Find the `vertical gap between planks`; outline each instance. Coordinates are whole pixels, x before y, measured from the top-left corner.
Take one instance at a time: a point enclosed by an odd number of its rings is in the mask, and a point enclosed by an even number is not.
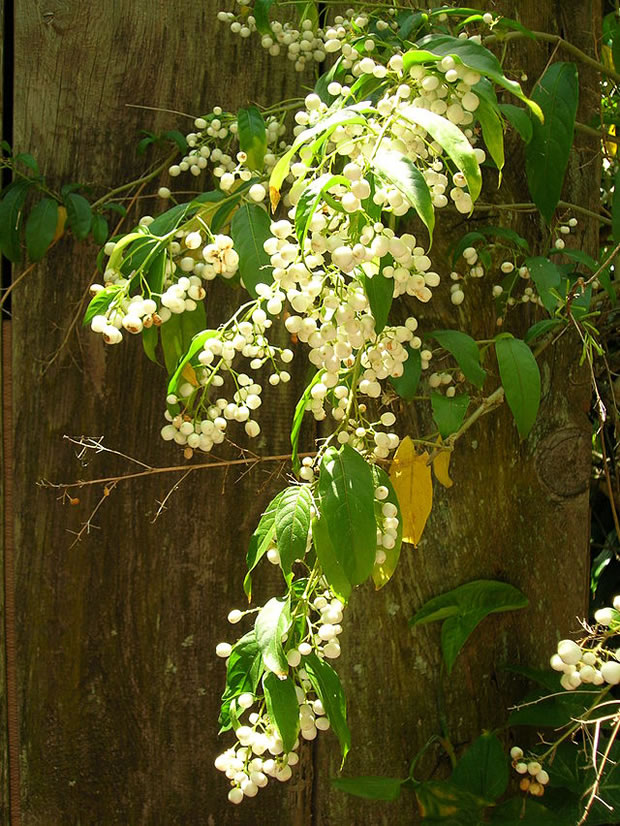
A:
[[[13,455],[12,377],[11,370],[12,351],[11,344],[11,323],[3,319],[0,334],[0,376],[2,383],[0,466],[2,470],[2,519],[4,606],[4,624],[8,776],[9,798],[8,805],[10,826],[20,826],[21,820],[19,763],[19,729],[16,668],[15,599],[15,586],[12,491]],[[14,72],[14,0],[5,0],[1,5],[2,11],[2,138],[12,146],[13,136]],[[12,264],[5,258],[0,256],[0,284],[4,292],[12,283]],[[3,188],[10,183],[11,175],[9,168],[3,168],[0,183]],[[10,316],[10,296],[2,310]]]
[[[11,321],[2,321],[1,361],[2,381],[2,439],[0,444],[3,484],[2,514],[4,557],[4,605],[6,676],[6,713],[7,717],[10,826],[21,826],[19,760],[19,729],[16,670],[15,595],[15,571],[14,566],[12,472],[13,468],[12,422]]]

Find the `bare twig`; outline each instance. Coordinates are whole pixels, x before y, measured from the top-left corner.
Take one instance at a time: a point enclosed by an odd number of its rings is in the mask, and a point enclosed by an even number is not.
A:
[[[75,538],[70,547],[70,549],[80,542],[84,534],[89,534],[92,529],[98,529],[98,526],[92,525],[92,520],[102,505],[106,500],[116,485],[116,481],[112,481],[110,485],[105,487],[102,495],[86,521],[82,525],[82,526],[78,532],[68,530],[68,532],[74,534]]]
[[[597,800],[607,807],[611,812],[614,808],[607,804],[598,796],[603,772],[613,745],[620,729],[620,716],[618,716],[605,751],[602,758],[600,765],[596,771],[596,776],[591,788],[591,793],[581,818],[578,822],[576,826],[583,826],[588,817],[594,802]],[[596,770],[595,756],[593,757],[593,764]]]
[[[67,483],[56,483],[43,478],[37,482],[38,486],[52,489],[67,490],[101,484],[116,483],[131,479],[141,478],[169,473],[185,473],[188,469],[188,464],[174,466],[158,467],[148,467],[142,471],[99,478],[91,480],[79,480]],[[191,471],[225,467],[272,462],[278,462],[290,460],[292,454],[275,455],[258,457],[254,456],[240,459],[211,461],[191,465]],[[315,457],[315,452],[298,453],[301,458],[308,456]]]
[[[102,444],[104,436],[98,437],[82,436],[78,438],[71,437],[64,434],[63,439],[82,448],[82,451],[77,455],[80,459],[84,456],[87,450],[92,450],[96,453],[104,452],[119,456],[146,469],[151,469],[151,466],[145,463],[140,460],[119,451],[107,447]]]
[[[162,500],[158,503],[159,507],[150,524],[156,523],[155,522],[161,514],[166,508],[166,503],[170,497],[179,487],[186,478],[193,472],[194,468],[190,467],[182,477],[174,483],[174,484]]]

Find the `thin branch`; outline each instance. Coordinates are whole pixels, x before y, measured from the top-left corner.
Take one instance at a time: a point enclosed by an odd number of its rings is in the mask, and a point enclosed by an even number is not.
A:
[[[476,203],[474,207],[474,211],[496,211],[535,212],[539,209],[534,202],[521,202],[520,203],[504,204],[494,204]],[[582,214],[592,218],[606,225],[612,226],[612,221],[608,218],[584,207],[573,203],[560,200],[558,203],[558,207],[569,209],[579,214]]]
[[[592,807],[597,799],[601,801],[611,812],[614,809],[607,804],[598,797],[602,776],[605,766],[608,761],[611,750],[620,729],[620,718],[619,716],[610,736],[609,742],[603,756],[599,767],[596,773],[595,780],[591,788],[591,793],[581,818],[578,822],[576,826],[583,826],[590,813]]]
[[[100,484],[116,483],[127,480],[169,473],[185,473],[188,469],[188,464],[183,465],[160,467],[150,467],[142,471],[114,476],[104,477],[92,480],[80,480],[69,483],[55,483],[46,479],[42,479],[37,482],[39,487],[66,490],[85,487]],[[191,466],[191,470],[209,469],[256,463],[277,462],[291,460],[292,454],[277,455],[260,457],[254,456],[240,459],[215,461],[200,463]],[[300,459],[307,456],[314,457],[316,452],[298,453]]]
[[[116,481],[112,481],[109,487],[106,486],[100,499],[95,506],[87,520],[82,525],[79,532],[71,531],[67,531],[70,533],[75,534],[75,538],[70,547],[70,549],[80,542],[84,534],[89,534],[91,529],[99,527],[91,524],[92,520],[102,505],[106,500],[116,485]]]
[[[158,518],[166,508],[166,503],[171,496],[179,487],[186,478],[194,471],[195,467],[190,467],[182,477],[176,481],[161,502],[158,502],[159,507],[155,515],[151,521],[151,524],[155,523]]]
[[[12,292],[26,276],[30,274],[39,262],[37,261],[31,263],[6,289],[0,300],[0,307],[1,309]],[[47,251],[53,248],[60,239],[58,237],[50,244]]]
[[[97,453],[103,452],[117,455],[150,471],[151,466],[135,458],[116,450],[107,447],[102,444],[103,436],[98,437],[83,436],[77,439],[64,434],[63,439],[71,443],[83,448],[82,454],[78,454],[78,458],[82,458],[86,450],[90,449]]]
[[[599,139],[603,141],[607,141],[616,144],[620,144],[620,138],[612,134],[599,129],[596,129],[580,122],[575,122],[575,129],[580,132]]]
[[[544,41],[556,44],[560,47],[574,56],[581,62],[589,66],[598,72],[607,76],[614,80],[616,84],[620,84],[620,74],[612,69],[608,69],[605,65],[592,58],[576,46],[558,35],[545,32],[535,31],[531,33],[535,36],[537,40]],[[510,32],[502,36],[490,35],[484,38],[484,45],[496,42],[500,42],[504,43],[513,40],[528,38],[529,34],[517,31],[515,32]]]
[[[97,268],[95,268],[89,283],[81,297],[76,311],[65,333],[62,341],[53,354],[47,359],[41,372],[45,374],[63,351],[80,319],[82,307],[90,294],[90,287],[94,280],[97,274]],[[120,218],[112,233],[112,237],[118,234],[129,212],[146,186],[146,182],[143,182],[133,197],[127,208],[125,215]]]

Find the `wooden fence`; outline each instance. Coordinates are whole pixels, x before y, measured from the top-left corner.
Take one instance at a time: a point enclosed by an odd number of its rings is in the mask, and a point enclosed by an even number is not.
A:
[[[4,336],[4,572],[2,641],[7,657],[0,659],[0,774],[3,824],[34,826],[197,826],[411,824],[415,819],[413,798],[396,807],[364,804],[329,790],[329,778],[338,771],[338,745],[329,733],[307,749],[290,783],[271,785],[237,809],[226,803],[226,780],[213,769],[213,758],[227,744],[216,738],[218,703],[224,680],[223,664],[213,656],[215,643],[232,635],[226,613],[241,604],[246,541],[271,494],[282,486],[286,465],[265,463],[246,474],[234,468],[194,472],[172,493],[156,520],[159,506],[180,475],[155,475],[121,484],[87,486],[70,494],[80,502],[70,506],[62,491],[37,486],[40,479],[66,483],[128,472],[132,464],[115,454],[84,455],[63,436],[104,436],[104,445],[154,467],[177,462],[177,455],[157,437],[163,414],[164,374],[144,357],[136,339],[109,350],[77,322],[94,269],[96,247],[64,238],[15,290]],[[546,606],[546,595],[561,577],[585,581],[587,525],[587,376],[556,390],[566,366],[560,357],[548,367],[545,406],[556,418],[536,437],[541,445],[556,432],[572,432],[578,455],[586,458],[577,483],[550,502],[536,469],[536,451],[518,447],[508,415],[500,414],[488,431],[475,431],[453,468],[455,489],[439,496],[430,527],[436,540],[404,555],[399,579],[373,598],[371,616],[360,602],[352,604],[344,637],[343,680],[349,693],[354,742],[348,773],[402,776],[415,749],[439,728],[434,692],[440,663],[438,627],[412,637],[406,621],[427,597],[475,576],[503,576],[523,588],[531,598],[532,614],[490,620],[481,651],[464,655],[454,672],[462,694],[447,696],[445,712],[454,720],[457,743],[500,720],[515,683],[494,669],[508,649],[523,662],[543,661],[544,645],[583,605],[583,594],[567,594],[562,606]],[[302,81],[288,62],[269,59],[256,43],[244,43],[216,21],[217,0],[182,3],[171,0],[3,0],[5,92],[10,91],[4,122],[17,149],[31,152],[54,184],[75,181],[109,188],[134,178],[144,161],[135,155],[138,129],[191,128],[191,119],[162,110],[199,115],[219,104],[231,109],[253,100],[262,104],[300,92]],[[273,454],[288,453],[288,423],[303,380],[303,368],[289,385],[281,386],[259,450]],[[540,25],[556,25],[556,5],[583,22],[583,42],[592,19],[587,3],[548,3],[545,11],[529,0],[519,5]],[[530,513],[543,540],[554,543],[554,569],[523,563],[536,543],[520,515]],[[237,298],[224,286],[209,293],[210,318],[221,319]],[[156,208],[149,187],[141,190],[133,217]],[[504,463],[501,475],[485,482],[480,469]],[[266,572],[258,585],[258,598],[276,583]],[[482,678],[485,682],[484,712],[476,707]],[[497,518],[480,530],[490,508]]]

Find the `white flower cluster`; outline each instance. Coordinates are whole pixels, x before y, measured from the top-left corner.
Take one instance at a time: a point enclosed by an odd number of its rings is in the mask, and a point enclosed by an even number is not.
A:
[[[277,729],[266,710],[264,698],[245,692],[234,700],[239,717],[249,711],[247,722],[235,728],[237,743],[216,758],[214,767],[225,773],[232,785],[227,798],[237,805],[246,797],[254,797],[260,788],[266,786],[270,777],[283,782],[291,779],[293,766],[299,762],[297,751],[302,740],[314,741],[320,731],[327,731],[331,727],[323,704],[316,694],[301,661],[303,657],[313,653],[320,658],[336,659],[341,653],[338,637],[342,631],[343,604],[327,588],[307,605],[307,632],[304,639],[285,653],[291,670],[288,675],[294,680],[299,710],[299,727],[301,740],[297,738],[290,752],[284,753],[284,745]],[[230,644],[221,641],[216,647],[216,654],[225,659],[233,652]],[[237,624],[247,612],[232,610],[228,616],[230,623]],[[267,554],[271,561],[277,563],[279,559],[274,545]]]
[[[545,787],[549,782],[549,774],[535,757],[528,759],[524,758],[524,752],[520,747],[514,746],[510,752],[513,768],[522,778],[519,784],[521,790],[535,797],[542,797],[545,791]]]
[[[111,286],[118,288],[105,313],[96,315],[91,321],[91,330],[101,334],[108,345],[122,342],[122,328],[135,335],[154,325],[159,326],[169,320],[173,314],[194,311],[207,294],[201,282],[212,280],[219,276],[230,280],[238,271],[239,257],[233,246],[233,239],[226,235],[211,236],[211,241],[199,252],[206,240],[200,230],[178,230],[176,240],[170,242],[165,267],[164,291],[160,294],[151,292],[147,298],[141,293],[132,296],[128,295],[137,272],[133,271],[126,278],[119,269],[107,267],[104,273],[105,285],[93,284],[90,292],[94,296]],[[104,250],[109,256],[115,252],[115,242],[109,242]],[[146,228],[153,221],[149,216],[149,220],[142,219],[141,225]]]
[[[235,804],[241,803],[244,797],[255,797],[259,789],[267,786],[270,777],[285,783],[292,775],[292,768],[300,761],[296,750],[300,742],[298,738],[291,752],[285,753],[282,742],[273,724],[266,713],[251,712],[249,716],[249,725],[241,725],[235,732],[239,743],[220,754],[215,760],[215,767],[224,773],[231,782],[231,788],[228,794],[229,801]],[[250,708],[254,703],[255,698],[250,694],[243,694],[237,699],[241,709]]]
[[[140,295],[129,298],[120,293],[103,314],[96,314],[91,321],[91,330],[96,333],[102,334],[105,344],[119,344],[122,340],[122,328],[132,334],[138,334],[144,329],[154,325],[159,326],[166,320],[157,311],[157,303],[151,299],[145,299]],[[94,296],[105,289],[103,285],[93,284],[90,293]]]
[[[261,405],[262,386],[255,378],[232,367],[239,355],[249,359],[249,371],[257,371],[268,361],[274,371],[269,377],[269,384],[285,383],[290,380],[290,374],[280,364],[288,365],[293,358],[293,352],[287,348],[281,349],[270,344],[264,332],[273,323],[255,301],[243,321],[236,322],[232,327],[222,329],[215,335],[206,339],[197,356],[199,364],[193,372],[196,381],[180,384],[178,396],[171,394],[167,399],[167,408],[164,415],[168,423],[161,430],[162,439],[208,453],[224,440],[229,421],[243,423],[246,434],[255,439],[261,432],[259,423],[252,417]],[[212,389],[220,390],[225,384],[226,376],[230,377],[233,387],[232,398],[221,397],[211,400]]]
[[[381,520],[377,527],[377,549],[375,561],[376,565],[381,565],[385,563],[387,556],[386,551],[395,548],[399,525],[398,510],[394,504],[384,501],[388,497],[389,493],[388,488],[382,485],[375,489],[374,494],[376,500],[383,503],[381,506]]]
[[[605,684],[614,685],[620,684],[620,647],[613,652],[597,643],[591,648],[585,644],[581,645],[567,638],[558,643],[557,652],[550,658],[550,664],[553,669],[562,673],[561,684],[565,690],[574,690],[582,684],[601,685]],[[620,627],[620,596],[616,596],[613,601],[613,607],[600,608],[595,614],[595,620],[598,625],[609,629],[608,635],[616,634]],[[594,633],[593,639],[602,635]]]
[[[238,123],[235,115],[223,112],[220,106],[215,106],[210,114],[195,119],[194,124],[196,131],[186,134],[186,140],[190,151],[181,161],[170,166],[168,170],[170,177],[175,178],[183,173],[188,172],[196,177],[209,168],[215,178],[219,179],[222,190],[226,191],[230,190],[236,178],[247,183],[255,174],[244,165],[247,160],[246,153],[239,151],[235,152],[238,136]],[[276,152],[279,139],[284,135],[286,128],[279,118],[268,115],[265,119],[267,150],[265,157],[265,167],[268,172],[276,163]],[[165,199],[171,198],[170,187],[161,187],[158,194]]]
[[[381,18],[369,12],[360,12],[350,8],[343,14],[335,16],[332,23],[319,28],[309,19],[303,20],[297,29],[294,23],[274,20],[271,24],[271,34],[262,34],[261,45],[274,57],[284,52],[299,73],[314,62],[322,63],[328,54],[341,53],[345,70],[352,68],[359,53],[372,54],[381,44],[381,33],[390,30],[397,33],[399,26],[394,8],[381,9]],[[222,11],[218,13],[218,20],[229,25],[232,32],[247,40],[257,30],[256,19],[249,11],[251,4],[248,0],[237,0],[240,10],[238,14]],[[362,41],[364,31],[372,23],[376,24],[377,36],[370,34]],[[487,13],[483,17],[483,23],[490,26],[494,21],[493,15]],[[360,40],[355,46],[349,41],[353,38]],[[476,41],[480,42],[479,36],[475,35]],[[465,32],[461,37],[468,37]]]

